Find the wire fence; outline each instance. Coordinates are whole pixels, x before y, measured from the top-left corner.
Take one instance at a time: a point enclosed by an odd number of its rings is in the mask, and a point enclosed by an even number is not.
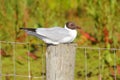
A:
[[[1,49],[0,54],[1,54],[0,57],[0,80],[22,80],[20,79],[27,80],[44,80],[45,78],[45,63],[44,59],[45,59],[43,46],[41,45],[37,45],[35,46],[39,46],[39,47],[40,50],[37,50],[41,52],[37,53],[41,56],[37,56],[36,58],[38,57],[38,60],[33,57],[37,55],[32,55],[30,54],[34,54],[36,53],[31,53],[30,46],[31,44],[27,42],[27,43],[16,42],[12,42],[0,41],[0,51]],[[37,69],[34,69],[35,68]]]
[[[84,67],[81,67],[81,70],[78,70],[78,71],[82,73],[83,70],[84,75],[82,76],[85,78],[79,80],[120,80],[120,49],[112,48],[100,48],[84,47],[78,47],[78,51],[82,51],[81,52],[78,52],[79,60],[77,61],[85,60],[81,62],[80,66],[82,66]],[[81,53],[82,56],[80,58],[80,53]],[[81,76],[79,72],[80,77],[78,78],[81,78]],[[84,59],[81,58],[84,57]],[[80,69],[80,67],[78,68]],[[82,65],[83,64],[85,65]]]
[[[18,42],[12,42],[0,41],[0,80],[45,80],[46,73],[45,68],[45,49],[46,49],[45,45],[33,44],[32,44],[28,42],[24,43]],[[112,48],[102,48],[84,47],[77,47],[76,61],[75,70],[75,80],[120,80],[120,49]]]

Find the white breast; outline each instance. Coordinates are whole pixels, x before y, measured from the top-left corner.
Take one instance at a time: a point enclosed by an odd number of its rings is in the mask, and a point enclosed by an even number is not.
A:
[[[75,30],[70,30],[69,33],[71,37],[71,41],[70,39],[71,42],[75,39],[77,35],[77,31]]]
[[[70,36],[66,37],[59,42],[61,43],[67,43],[71,42],[75,39],[77,35],[77,31],[75,30],[68,29],[66,26],[65,29],[67,29],[69,33],[69,35]]]

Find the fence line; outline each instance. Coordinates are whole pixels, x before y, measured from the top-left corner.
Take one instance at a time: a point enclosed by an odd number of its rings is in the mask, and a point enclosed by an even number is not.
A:
[[[15,53],[16,53],[15,48],[16,50],[15,44],[11,45],[13,46],[13,62],[14,74],[14,80],[16,80],[16,67],[15,60],[16,62]]]
[[[3,46],[1,45],[6,44],[12,44],[12,53],[13,51],[12,56],[13,72],[14,73],[10,73],[6,74],[3,72],[3,61],[2,54],[0,54],[0,80],[5,80],[1,77],[5,77],[8,76],[8,77],[12,76],[13,78],[13,80],[17,80],[17,77],[24,77],[29,79],[27,80],[34,80],[35,77],[35,79],[37,78],[41,78],[39,79],[43,80],[45,79],[45,75],[44,77],[45,74],[44,71],[45,73],[45,54],[42,54],[45,53],[44,48],[43,46],[45,45],[36,44],[34,45],[39,45],[41,48],[41,54],[42,52],[41,58],[41,62],[42,72],[41,74],[44,74],[44,75],[40,76],[36,76],[32,75],[31,70],[31,66],[35,65],[36,64],[32,64],[30,58],[29,53],[30,55],[30,42],[16,42],[4,41],[0,41],[0,50],[1,50]],[[102,49],[103,51],[105,50],[114,51],[112,52],[113,56],[114,66],[113,68],[114,72],[113,80],[117,80],[117,70],[116,66],[117,64],[117,60],[116,51],[120,51],[120,49],[118,48],[107,48],[91,47],[77,47],[77,49],[78,51],[83,50],[83,52],[78,52],[78,54],[81,54],[85,56],[83,56],[85,61],[84,62],[84,70],[82,71],[86,71],[84,73],[84,80],[89,80],[89,74],[88,76],[89,70],[89,62],[88,55],[89,51],[88,50],[92,51],[95,50],[97,51],[98,57],[98,79],[96,80],[103,80],[104,74],[103,75],[104,70],[103,66],[105,66],[105,64],[103,64],[102,57],[103,59]],[[28,54],[27,55],[27,67],[28,75],[18,74],[16,70],[17,70],[16,59],[17,61],[17,53],[18,53],[16,49],[18,48],[16,47],[18,44],[22,45],[26,45],[27,46],[26,49]],[[82,78],[79,80],[83,80]]]
[[[96,50],[100,50],[98,49],[103,50],[120,50],[120,48],[106,48],[94,47],[76,47],[79,49],[87,49]]]
[[[16,42],[4,41],[0,41],[0,43],[5,43],[10,44],[8,43],[13,44],[27,44],[31,42]]]
[[[120,50],[120,48],[106,48],[94,47],[87,47],[81,46],[83,47],[77,47],[79,50],[79,48],[82,49],[96,49],[99,50],[97,49],[104,50]],[[1,43],[12,44],[30,44],[30,42],[16,42],[12,41],[14,42],[6,41],[0,41],[0,45]],[[45,45],[37,43],[34,44],[36,45],[45,46]]]
[[[11,80],[17,80],[16,76],[17,77],[25,77],[29,79],[27,80],[33,80],[30,78],[41,78],[39,79],[44,80],[45,76],[33,76],[31,73],[31,65],[32,67],[31,63],[29,53],[30,55],[30,43],[28,42],[16,42],[4,41],[0,41],[0,51],[1,49],[2,50],[2,45],[5,44],[11,44],[12,46],[12,50],[10,51],[14,52],[12,54],[12,61],[11,59],[13,66],[13,73],[3,73],[3,69],[2,56],[2,51],[1,51],[0,55],[0,80],[5,80],[1,77],[13,77],[13,79]],[[18,74],[16,70],[17,69],[16,64],[16,59],[17,61],[16,54],[17,54],[16,49],[16,45],[20,45],[18,44],[22,45],[26,45],[27,47],[26,46],[27,54],[27,63],[28,69],[27,67],[28,71],[27,69],[28,73],[28,75]],[[44,55],[42,55],[42,61],[43,61],[44,61],[43,57],[44,59]],[[38,44],[34,44],[36,45],[43,46],[39,44]],[[44,50],[41,51],[44,52]],[[45,62],[42,62],[42,65],[43,63]]]
[[[98,49],[99,59],[99,80],[102,80],[102,76],[101,71],[102,70],[100,66],[101,66],[101,53],[100,49]]]
[[[32,75],[28,76],[21,75],[13,74],[4,74],[0,75],[5,77],[8,76],[20,77],[33,78],[41,78],[42,80],[43,76],[42,77],[32,76],[30,76]],[[2,80],[2,79],[1,78],[1,80]],[[30,78],[30,80],[31,80],[31,79]]]
[[[84,60],[85,64],[85,80],[88,80],[88,74],[87,76],[88,72],[88,66],[87,55],[87,51],[90,50],[97,50],[98,52],[99,60],[99,64],[98,62],[99,66],[99,76],[98,80],[105,80],[103,78],[102,71],[103,73],[103,68],[102,70],[101,66],[105,66],[105,64],[102,64],[101,59],[102,59],[102,55],[100,54],[104,54],[100,51],[104,50],[105,52],[105,50],[109,51],[113,51],[114,52],[108,54],[114,54],[113,57],[114,64],[113,71],[114,69],[113,76],[114,78],[112,80],[119,80],[120,78],[118,79],[117,76],[118,74],[120,77],[120,72],[119,70],[119,75],[117,72],[117,67],[116,69],[117,65],[117,60],[116,51],[120,51],[120,49],[118,48],[106,48],[92,47],[78,47],[78,49],[83,49],[84,51],[85,62]]]
[[[1,78],[2,74],[2,64],[1,53],[0,55],[0,80],[2,80],[2,76]],[[0,41],[0,43],[0,50],[2,46],[1,43]]]
[[[85,77],[86,75],[85,79],[88,80],[87,75],[88,71],[87,73],[87,54],[86,47],[84,50],[85,54],[84,52],[85,58]]]
[[[117,65],[116,62],[117,64],[116,59],[116,53],[114,49],[114,65]],[[114,72],[115,76],[114,79],[117,80],[117,76],[116,78],[117,74],[115,66],[114,68]]]
[[[31,71],[30,73],[31,68],[30,65],[31,67],[30,62],[30,58],[28,55],[28,74],[29,80],[31,79]],[[30,53],[30,47],[29,49],[30,45],[28,43],[27,48],[28,52],[27,50],[28,54],[29,55]]]

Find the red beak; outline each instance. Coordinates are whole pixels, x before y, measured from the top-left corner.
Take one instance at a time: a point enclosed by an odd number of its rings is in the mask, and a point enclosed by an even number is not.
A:
[[[76,25],[76,29],[81,29],[81,27],[77,26]]]

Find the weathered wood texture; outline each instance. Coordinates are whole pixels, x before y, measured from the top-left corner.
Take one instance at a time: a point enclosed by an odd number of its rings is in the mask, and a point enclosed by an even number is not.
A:
[[[54,46],[56,45],[50,45],[47,47],[46,56],[46,80],[74,80],[74,70],[75,60],[76,48],[76,44],[72,43],[70,44],[61,44]]]

